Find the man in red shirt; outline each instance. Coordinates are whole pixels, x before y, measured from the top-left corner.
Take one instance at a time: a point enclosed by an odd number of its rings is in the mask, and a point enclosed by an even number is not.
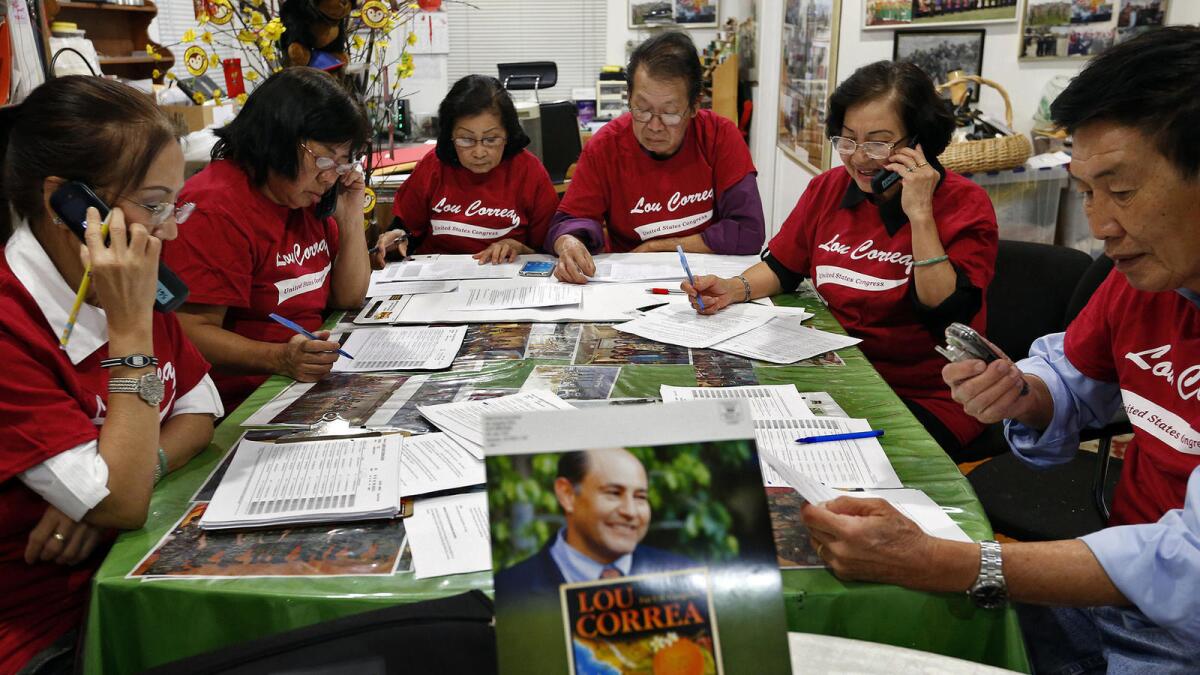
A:
[[[689,252],[741,255],[759,253],[764,239],[764,221],[754,165],[735,124],[707,110],[699,110],[701,72],[699,58],[690,36],[671,30],[648,39],[634,50],[628,67],[630,112],[605,125],[587,144],[546,238],[546,249],[561,257],[555,273],[560,280],[582,284],[596,271],[590,254],[607,248],[614,252],[674,251],[678,244]]]

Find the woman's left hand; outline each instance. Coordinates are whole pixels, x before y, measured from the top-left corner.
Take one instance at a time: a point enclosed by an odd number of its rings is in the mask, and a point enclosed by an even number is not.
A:
[[[932,221],[932,207],[933,195],[941,175],[928,162],[923,153],[921,146],[897,148],[884,167],[900,175],[903,188],[901,194],[901,206],[911,223],[925,219]]]
[[[515,261],[518,255],[532,253],[532,249],[511,238],[505,238],[493,243],[483,250],[471,256],[481,264],[492,264],[507,263]]]
[[[364,218],[365,188],[366,188],[365,179],[361,166],[338,179],[343,187],[343,191],[339,197],[334,216],[339,226],[357,225],[361,226]]]
[[[45,513],[39,522],[30,533],[24,557],[26,563],[33,564],[39,561],[52,561],[58,564],[74,565],[85,560],[102,540],[103,530],[82,522],[75,522],[53,506],[47,506]]]

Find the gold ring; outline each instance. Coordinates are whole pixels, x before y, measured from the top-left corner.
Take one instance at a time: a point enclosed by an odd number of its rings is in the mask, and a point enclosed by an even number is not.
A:
[[[928,163],[927,162],[923,162],[916,165],[916,168],[919,168],[928,165]]]
[[[53,534],[53,538],[59,542],[61,542],[60,543],[65,541],[65,537],[62,533],[58,532],[54,532]]]

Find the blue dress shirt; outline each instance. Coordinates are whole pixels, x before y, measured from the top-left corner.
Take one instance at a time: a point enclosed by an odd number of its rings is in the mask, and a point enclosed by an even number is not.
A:
[[[604,568],[611,566],[617,568],[624,576],[628,576],[632,567],[632,554],[625,554],[609,565],[598,563],[569,545],[565,540],[565,528],[561,528],[558,533],[555,540],[550,549],[550,554],[563,576],[566,583],[575,583],[598,580]]]

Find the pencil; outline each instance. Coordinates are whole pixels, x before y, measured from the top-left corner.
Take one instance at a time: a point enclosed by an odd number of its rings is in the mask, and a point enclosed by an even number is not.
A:
[[[90,261],[84,271],[73,306],[70,312],[60,340],[60,349],[65,350],[67,346],[77,320],[78,315],[85,300],[90,286],[91,268]],[[101,239],[107,239],[109,222],[107,217],[101,224]]]

